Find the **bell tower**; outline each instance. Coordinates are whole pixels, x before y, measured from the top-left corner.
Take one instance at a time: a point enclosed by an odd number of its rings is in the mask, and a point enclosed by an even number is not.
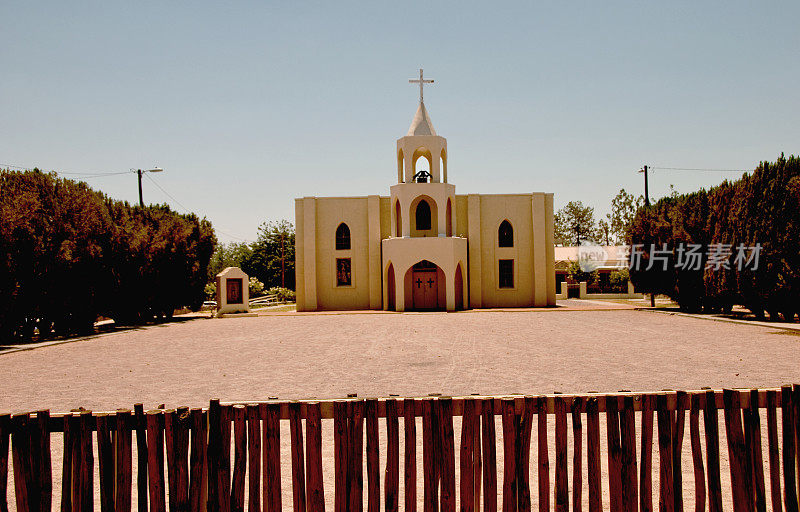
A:
[[[415,182],[428,183],[447,183],[447,140],[437,134],[424,103],[423,90],[424,84],[434,84],[434,80],[424,80],[422,68],[418,79],[411,79],[408,83],[419,83],[420,93],[419,105],[406,135],[397,140],[397,163],[398,183],[411,183]],[[429,173],[421,173],[417,164],[421,158],[427,159]]]

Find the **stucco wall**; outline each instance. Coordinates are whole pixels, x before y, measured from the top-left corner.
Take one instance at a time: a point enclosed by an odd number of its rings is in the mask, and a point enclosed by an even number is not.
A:
[[[455,217],[453,235],[468,238],[468,262],[464,269],[466,304],[472,308],[547,306],[555,304],[555,277],[553,255],[553,194],[533,193],[534,194],[456,195],[454,203]],[[380,241],[393,236],[392,220],[393,206],[390,196],[306,198],[296,200],[298,310],[365,309],[379,309],[384,308],[382,275],[383,269]],[[500,288],[498,279],[500,259],[514,259],[514,288]],[[336,286],[336,258],[351,258],[352,286]],[[335,231],[342,221],[349,226],[351,237],[351,250],[335,250]],[[514,230],[514,246],[509,248],[498,247],[498,227],[507,218]]]

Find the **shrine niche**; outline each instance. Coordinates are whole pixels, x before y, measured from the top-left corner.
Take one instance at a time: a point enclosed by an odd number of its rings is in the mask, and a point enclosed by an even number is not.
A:
[[[215,316],[218,317],[228,314],[246,314],[250,312],[249,303],[249,291],[248,286],[249,280],[249,276],[237,267],[227,267],[216,276],[217,301]]]

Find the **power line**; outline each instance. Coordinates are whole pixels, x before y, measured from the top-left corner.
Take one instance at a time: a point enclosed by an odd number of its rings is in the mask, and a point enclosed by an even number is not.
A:
[[[95,171],[87,171],[79,172],[63,171],[51,170],[60,175],[68,175],[73,176],[78,179],[121,175],[130,173],[130,171],[113,172]],[[10,164],[0,164],[0,167],[10,168],[18,170],[31,171],[38,167],[29,167]],[[38,169],[46,172],[46,169]]]
[[[752,172],[752,169],[722,169],[700,168],[688,168],[666,167],[648,167],[652,170],[661,170],[684,171],[712,172]]]
[[[185,206],[155,181],[147,172],[143,174],[158,188],[178,205],[187,213],[192,213],[190,209]],[[233,238],[245,242],[249,240],[228,233],[216,228],[216,231],[231,238]]]

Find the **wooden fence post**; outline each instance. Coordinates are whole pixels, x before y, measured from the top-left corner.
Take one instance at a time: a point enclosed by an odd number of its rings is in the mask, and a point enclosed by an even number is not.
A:
[[[265,506],[265,512],[281,512],[282,508],[281,485],[280,440],[280,405],[276,403],[266,403],[265,408],[262,441],[263,469],[264,484],[266,488],[263,498]]]
[[[244,500],[246,483],[247,455],[248,448],[247,443],[247,434],[246,411],[245,407],[241,405],[236,405],[232,407],[233,417],[234,441],[234,462],[232,484],[230,495],[230,508],[231,512],[244,512]]]
[[[515,399],[515,404],[522,403],[522,413],[517,421],[518,431],[516,446],[516,459],[515,467],[517,475],[516,477],[517,497],[517,509],[521,512],[531,512],[530,469],[530,459],[533,418],[535,411],[535,398],[532,396],[526,396],[522,398]]]
[[[399,427],[397,405],[397,399],[390,398],[384,402],[387,437],[387,445],[386,466],[384,480],[384,491],[385,495],[384,502],[386,512],[397,512],[399,505]]]
[[[517,484],[516,457],[516,431],[517,431],[514,400],[510,398],[504,398],[501,402],[502,417],[504,458],[503,485],[503,497],[502,512],[516,512],[517,506],[517,498],[516,491]]]
[[[175,450],[175,435],[174,431],[175,423],[175,410],[171,409],[163,412],[163,421],[165,448],[167,476],[166,490],[168,498],[167,503],[168,503],[170,512],[177,509],[177,499],[178,495],[177,486],[177,478]]]
[[[723,389],[724,412],[731,478],[732,499],[735,512],[751,512],[753,508],[753,492],[750,477],[749,459],[745,445],[744,435],[742,427],[742,416],[738,391]]]
[[[348,489],[349,485],[347,470],[348,466],[348,446],[347,425],[346,402],[342,401],[337,401],[333,403],[334,437],[334,512],[347,512],[349,505]]]
[[[619,414],[619,401],[617,396],[605,396],[608,457],[609,491],[610,512],[620,512],[622,508],[621,453],[620,429]]]
[[[780,474],[780,452],[777,429],[777,392],[773,390],[768,390],[766,395],[767,401],[767,420],[769,461],[771,502],[773,511],[782,511],[782,496]]]
[[[349,443],[350,453],[349,457],[350,477],[350,508],[351,512],[362,512],[363,508],[363,469],[364,447],[364,426],[365,406],[363,400],[357,400],[348,402],[348,409],[349,425],[348,429],[349,435]]]
[[[8,512],[8,500],[7,496],[8,482],[8,465],[9,443],[11,427],[11,418],[9,414],[0,414],[0,512]],[[65,441],[64,460],[67,461],[67,444]],[[65,437],[67,430],[65,426]]]
[[[378,403],[377,399],[367,399],[365,403],[366,429],[367,476],[368,478],[368,512],[379,512],[380,508],[380,484],[378,422]]]
[[[642,394],[641,421],[641,460],[639,490],[640,512],[653,512],[652,495],[652,459],[653,427],[654,395]]]
[[[566,403],[563,397],[557,395],[554,400],[555,412],[555,446],[556,450],[555,487],[555,512],[568,512],[569,508],[567,456],[567,432],[566,409]]]
[[[796,484],[795,435],[794,417],[792,394],[792,386],[786,385],[781,388],[782,396],[782,431],[783,445],[784,503],[786,512],[798,512],[798,498],[796,489],[797,483]]]
[[[722,512],[722,503],[719,449],[718,416],[715,398],[715,394],[713,390],[708,390],[705,395],[704,423],[706,443],[706,452],[708,463],[708,470],[707,472],[708,486],[709,512]]]
[[[191,425],[191,444],[189,486],[189,507],[192,512],[205,512],[208,497],[207,493],[213,485],[207,485],[214,480],[209,480],[208,450],[208,416],[201,408],[195,408],[190,411]]]
[[[109,423],[109,417],[105,414],[98,414],[95,418],[96,422],[97,436],[99,471],[99,480],[101,512],[114,512],[115,508],[115,499],[114,488],[115,484],[114,465],[114,457],[113,446],[111,440],[111,429]]]
[[[660,465],[659,480],[659,507],[662,512],[673,512],[674,508],[674,490],[673,475],[672,452],[672,420],[669,412],[667,408],[667,397],[664,393],[656,396],[656,409],[658,432],[659,458]]]
[[[441,469],[441,512],[455,512],[456,499],[455,486],[455,448],[453,424],[453,410],[452,399],[448,397],[444,397],[439,400],[440,423]]]
[[[307,491],[306,501],[309,512],[324,512],[325,508],[321,449],[322,445],[321,436],[321,417],[320,404],[317,402],[306,403],[306,466],[307,472],[306,493]]]
[[[759,407],[759,392],[756,388],[749,392],[750,400],[749,417],[746,423],[745,428],[749,435],[750,440],[749,447],[750,466],[752,467],[752,472],[755,509],[758,512],[766,512],[766,503],[764,474],[762,450],[761,425]]]
[[[434,433],[434,407],[435,401],[431,398],[427,398],[422,401],[423,407],[423,481],[424,503],[424,512],[436,512],[438,509],[438,500],[436,482],[435,459],[436,455],[435,453],[434,438],[438,436],[438,430]]]
[[[540,395],[537,399],[537,437],[538,483],[539,507],[539,512],[549,512],[550,508],[550,476],[547,429],[547,398]]]
[[[583,440],[583,431],[581,415],[584,401],[582,397],[574,397],[571,407],[571,413],[573,436],[573,494],[573,512],[582,512],[583,474],[583,467],[582,462],[583,452],[582,448]]]
[[[638,493],[636,449],[636,438],[635,423],[634,400],[633,396],[627,395],[623,399],[623,408],[620,414],[621,434],[621,469],[620,474],[622,486],[622,507],[625,512],[638,512]]]
[[[306,512],[306,491],[302,422],[301,411],[301,404],[298,402],[292,402],[288,405],[291,449],[292,475],[293,512]],[[258,487],[258,478],[256,475],[254,482],[251,474],[251,501],[253,500],[252,493],[252,486]],[[251,506],[250,512],[260,512],[256,506]],[[258,433],[256,432],[252,435],[257,439]],[[254,473],[258,475],[258,470]],[[257,495],[254,499],[258,500]],[[253,428],[257,428],[257,424]],[[259,464],[255,462],[256,466]]]
[[[80,453],[81,453],[79,470],[80,476],[80,494],[81,508],[77,510],[92,510],[94,501],[94,460],[92,444],[92,429],[93,417],[91,411],[82,411],[79,416],[80,442]]]
[[[493,398],[487,398],[482,400],[482,415],[481,419],[482,423],[483,478],[483,512],[497,512],[497,484],[496,449],[496,438],[494,402]]]
[[[32,466],[31,453],[30,415],[26,413],[12,416],[13,428],[11,437],[16,505],[18,512],[38,511],[39,507],[39,495],[35,483],[34,470]]]
[[[416,481],[417,477],[416,464],[416,401],[412,398],[406,398],[403,403],[404,425],[404,486],[405,498],[404,503],[406,512],[416,512],[417,508],[417,502]]]
[[[691,399],[690,422],[690,435],[692,454],[694,472],[695,494],[695,512],[703,512],[705,509],[706,496],[705,473],[703,463],[703,459],[701,441],[699,430],[700,394],[692,394]]]
[[[115,512],[130,512],[132,499],[132,474],[133,470],[132,461],[132,420],[131,411],[126,409],[121,409],[116,412],[116,427],[114,439],[115,466],[114,470],[115,476]]]
[[[251,404],[246,407],[247,432],[248,438],[248,512],[261,512],[261,423],[259,411],[259,406],[256,404]],[[289,408],[291,417],[294,409],[299,421],[299,403],[292,403]],[[295,448],[295,440],[293,435],[292,440],[292,460],[294,466]],[[305,490],[303,487],[303,502],[305,499]],[[300,455],[302,458],[302,446],[301,448]]]
[[[474,470],[473,466],[474,462],[475,420],[476,416],[475,409],[477,402],[471,399],[465,399],[463,403],[463,408],[461,424],[461,438],[459,462],[460,470],[460,499],[462,512],[474,512],[475,499],[474,498]]]
[[[164,445],[163,414],[161,410],[152,410],[147,412],[148,465],[149,495],[151,506],[151,512],[166,512],[164,477]]]
[[[602,487],[600,453],[599,414],[598,401],[597,397],[592,396],[587,399],[586,405],[587,417],[587,483],[589,503],[589,512],[602,512]]]
[[[148,454],[146,434],[146,420],[142,403],[138,403],[134,405],[134,409],[136,428],[137,454],[137,508],[138,512],[148,512],[148,484],[147,480],[148,472],[148,467],[147,458]]]

